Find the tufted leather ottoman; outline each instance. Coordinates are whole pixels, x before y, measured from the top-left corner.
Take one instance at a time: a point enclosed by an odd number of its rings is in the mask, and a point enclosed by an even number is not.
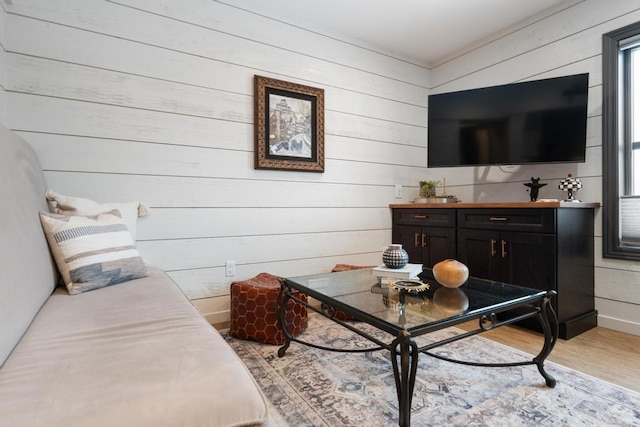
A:
[[[280,304],[278,300],[281,278],[267,273],[260,273],[252,279],[234,282],[230,285],[231,301],[231,323],[229,331],[230,336],[242,339],[252,340],[269,344],[282,345],[285,340],[285,336],[279,324],[277,311]],[[307,327],[307,308],[298,302],[289,300],[286,307],[285,318],[287,330],[295,336],[302,332]],[[307,302],[307,296],[299,293],[299,299]]]

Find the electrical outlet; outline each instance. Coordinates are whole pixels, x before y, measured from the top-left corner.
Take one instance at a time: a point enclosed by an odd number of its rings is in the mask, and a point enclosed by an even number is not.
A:
[[[228,277],[232,277],[236,275],[235,265],[235,261],[226,261],[225,264],[225,276]]]
[[[399,199],[403,197],[403,190],[402,185],[395,185],[395,198],[397,198]]]

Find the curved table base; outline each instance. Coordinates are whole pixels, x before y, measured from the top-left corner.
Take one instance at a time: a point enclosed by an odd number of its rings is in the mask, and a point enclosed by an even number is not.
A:
[[[556,386],[556,381],[544,368],[544,362],[554,347],[558,336],[558,319],[549,301],[556,293],[552,291],[535,307],[535,312],[515,317],[499,323],[495,314],[480,316],[478,329],[460,334],[419,348],[413,338],[408,332],[404,331],[389,344],[384,343],[348,323],[335,318],[332,314],[335,310],[320,311],[292,295],[294,291],[283,281],[279,297],[281,304],[278,310],[279,321],[287,340],[278,350],[278,356],[283,358],[292,341],[323,350],[341,352],[366,352],[386,349],[390,352],[399,405],[399,426],[410,426],[411,405],[415,383],[419,353],[453,363],[483,367],[509,367],[531,365],[536,365],[539,372],[545,380],[546,385],[552,388]],[[531,360],[508,363],[490,363],[465,361],[453,359],[428,351],[500,326],[507,325],[532,316],[536,316],[541,324],[544,335],[544,342],[541,351]],[[310,343],[297,339],[286,329],[285,317],[285,308],[289,299],[293,299],[304,304],[311,309],[375,343],[377,347],[365,349],[343,349],[331,348]]]

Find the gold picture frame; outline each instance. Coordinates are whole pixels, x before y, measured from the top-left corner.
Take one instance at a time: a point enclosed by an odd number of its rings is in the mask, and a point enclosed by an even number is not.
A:
[[[324,90],[308,86],[256,75],[254,80],[255,86],[255,169],[291,170],[310,172],[324,172]]]

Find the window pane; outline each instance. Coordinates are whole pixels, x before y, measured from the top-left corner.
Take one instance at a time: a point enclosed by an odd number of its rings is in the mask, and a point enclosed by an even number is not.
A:
[[[603,35],[603,212],[603,257],[640,261],[640,179],[640,21]]]

